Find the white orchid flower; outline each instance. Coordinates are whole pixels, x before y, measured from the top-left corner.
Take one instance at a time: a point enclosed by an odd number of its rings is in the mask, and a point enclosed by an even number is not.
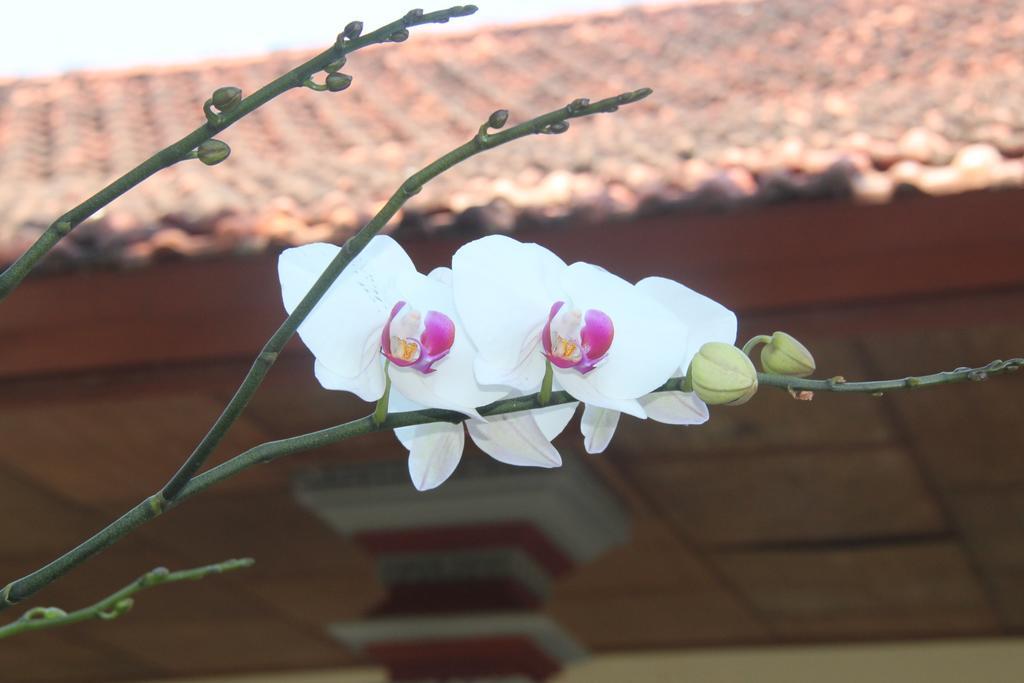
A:
[[[520,391],[537,391],[549,362],[557,385],[586,405],[645,418],[647,414],[639,399],[663,384],[680,365],[685,352],[686,327],[671,310],[632,284],[596,266],[584,263],[567,264],[540,245],[522,243],[503,236],[488,236],[461,247],[453,257],[453,284],[457,309],[478,352],[475,367],[477,379],[484,385],[508,385]],[[561,410],[571,413],[576,405],[567,403]]]
[[[298,329],[300,337],[315,356],[314,374],[326,389],[350,391],[366,401],[377,401],[386,393],[386,372],[391,381],[390,407],[397,411],[428,407],[458,411],[470,417],[469,433],[480,448],[496,459],[512,464],[551,467],[561,465],[560,456],[549,440],[565,427],[561,416],[550,417],[521,413],[483,419],[476,408],[509,395],[507,387],[483,387],[474,379],[475,348],[462,329],[452,296],[450,270],[438,269],[428,277],[419,273],[404,250],[390,237],[378,236],[349,264]],[[463,454],[464,436],[462,424],[433,423],[396,429],[396,435],[410,453],[409,470],[414,484],[420,491],[436,487],[451,475]],[[279,260],[279,274],[285,308],[291,313],[340,249],[335,245],[318,243],[285,250]]]
[[[491,236],[467,244],[453,256],[455,300],[467,330],[479,350],[475,365],[477,379],[484,384],[505,384],[523,391],[535,391],[543,378],[546,361],[552,364],[555,385],[586,404],[581,426],[587,451],[595,454],[607,448],[622,413],[672,424],[700,424],[708,419],[707,406],[693,393],[679,391],[650,393],[670,378],[683,375],[697,349],[707,341],[735,341],[736,315],[715,302],[669,279],[652,277],[633,285],[593,265],[578,263],[568,266],[551,252],[535,244],[524,244],[503,236]],[[567,423],[577,405],[572,403],[552,409]]]
[[[636,287],[669,309],[686,327],[687,333],[683,342],[684,352],[679,366],[672,376],[681,377],[685,375],[692,359],[705,343],[714,341],[734,344],[737,332],[737,320],[734,313],[717,302],[675,281],[660,277],[649,277],[637,283]],[[701,425],[709,419],[708,406],[694,392],[666,391],[650,394],[639,399],[648,417],[659,422],[675,425]],[[599,453],[604,451],[614,435],[620,416],[618,411],[587,404],[584,409],[581,426],[587,453]]]

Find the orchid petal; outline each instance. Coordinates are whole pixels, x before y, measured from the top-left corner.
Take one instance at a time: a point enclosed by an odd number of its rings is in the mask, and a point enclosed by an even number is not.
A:
[[[428,274],[429,278],[445,285],[451,287],[453,282],[452,270],[448,267],[441,266],[434,269]]]
[[[454,322],[447,316],[436,311],[428,311],[424,320],[424,330],[420,338],[423,349],[427,354],[437,355],[452,347],[456,334]]]
[[[478,355],[475,360],[474,368],[477,381],[482,385],[493,386],[506,386],[523,393],[531,393],[537,391],[542,381],[545,370],[545,358],[537,348],[531,353],[526,353],[521,363],[511,370],[503,370],[488,363]]]
[[[537,244],[525,244],[504,236],[492,235],[466,244],[455,253],[452,261],[454,297],[460,317],[479,354],[480,382],[489,383],[496,378],[515,374],[516,370],[533,352],[553,301],[563,298],[558,275],[565,267],[564,261]],[[495,367],[491,373],[484,369],[487,364]]]
[[[666,391],[653,393],[638,399],[650,418],[663,423],[675,425],[696,425],[705,423],[709,418],[709,412],[706,404],[693,392]]]
[[[362,400],[370,402],[377,401],[383,395],[385,386],[383,366],[378,362],[370,362],[362,372],[355,377],[347,377],[338,373],[319,360],[314,362],[314,373],[317,379],[325,389],[347,391],[354,393]]]
[[[533,417],[528,411],[490,417],[485,420],[470,420],[465,423],[470,436],[480,449],[496,460],[511,465],[519,466],[556,467],[562,464],[561,456],[544,434]]]
[[[563,431],[573,416],[579,404],[574,402],[564,404],[548,406],[530,411],[535,421],[547,440],[552,441]]]
[[[617,411],[590,405],[585,405],[581,425],[581,431],[584,437],[585,450],[591,454],[601,453],[606,449],[614,434],[618,424],[621,413]]]
[[[608,315],[614,324],[614,338],[607,356],[585,378],[604,396],[620,399],[635,399],[650,392],[663,384],[681,364],[685,348],[687,330],[678,317],[655,300],[626,281],[593,265],[575,262],[564,272],[563,281],[576,310],[596,309]],[[587,403],[591,402],[567,386],[573,395]]]
[[[565,370],[554,369],[555,376],[563,388],[576,399],[587,404],[627,413],[641,419],[646,419],[646,414],[641,405],[636,399],[613,398],[602,393],[588,380],[588,376],[582,375],[573,369]]]
[[[364,352],[368,337],[376,336],[384,324],[391,306],[395,303],[394,282],[403,273],[415,272],[414,265],[402,248],[391,237],[379,236],[373,238],[338,277],[298,329],[299,335],[315,357],[337,374],[354,380],[367,366],[368,360]],[[291,314],[339,251],[339,246],[319,243],[285,250],[279,258],[278,267],[285,309]]]
[[[390,392],[389,401],[388,414],[417,411],[426,408],[423,405],[413,402],[398,392]],[[416,430],[422,425],[415,425],[413,426],[394,428],[394,434],[407,450],[411,449]]]
[[[686,352],[679,366],[685,370],[698,350],[707,342],[715,341],[731,344],[735,343],[737,331],[737,319],[734,313],[717,302],[675,281],[660,277],[648,277],[637,283],[636,287],[650,296],[672,311],[688,328]]]
[[[584,318],[585,324],[581,331],[581,340],[587,351],[588,358],[599,359],[607,353],[614,339],[614,326],[610,317],[602,311],[594,309],[585,311]]]
[[[402,439],[409,451],[408,467],[413,484],[420,491],[428,490],[436,487],[449,478],[456,468],[461,458],[464,447],[465,432],[461,424],[438,422],[416,426],[410,438]]]
[[[414,486],[419,490],[425,490],[436,487],[451,475],[461,458],[464,446],[464,430],[463,425],[439,422],[396,428],[394,432],[397,438],[410,453],[408,466]],[[389,401],[389,414],[422,410],[425,406],[414,402],[396,392],[392,392]]]

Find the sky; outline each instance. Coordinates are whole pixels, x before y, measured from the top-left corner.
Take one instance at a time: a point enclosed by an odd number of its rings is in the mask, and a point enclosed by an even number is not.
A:
[[[233,0],[173,0],[166,2],[135,0],[40,0],[7,5],[0,27],[0,77],[29,76],[81,69],[114,68],[139,65],[179,63],[214,57],[229,57],[256,54],[278,49],[323,47],[329,44],[348,21],[361,19],[368,30],[398,18],[412,8],[421,7],[428,11],[457,4],[458,0],[435,0],[432,5],[423,0],[374,0],[370,2],[343,2],[336,0],[289,0],[258,3]],[[649,4],[643,0],[478,0],[479,12],[473,17],[463,18],[432,30],[464,30],[478,25],[514,22],[618,8],[629,5]]]

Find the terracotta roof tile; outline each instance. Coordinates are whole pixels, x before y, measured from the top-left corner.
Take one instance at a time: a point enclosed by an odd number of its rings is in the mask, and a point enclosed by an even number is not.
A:
[[[369,49],[348,60],[355,86],[341,95],[291,91],[222,134],[234,151],[231,160],[213,169],[187,162],[159,174],[74,232],[49,264],[141,264],[158,257],[250,252],[318,239],[341,239],[369,217],[408,172],[465,139],[495,108],[510,108],[514,119],[559,105],[576,96],[601,96],[647,84],[656,95],[617,114],[573,123],[571,134],[523,141],[475,159],[426,187],[402,213],[405,230],[514,230],[519,224],[678,209],[713,210],[741,203],[784,201],[802,197],[850,197],[869,202],[888,201],[902,185],[937,194],[1024,184],[1024,6],[1015,0],[991,0],[985,3],[875,0],[773,0],[765,2],[706,2],[626,11],[455,35],[419,35],[403,45]],[[253,59],[114,72],[88,72],[31,80],[0,81],[0,259],[9,259],[57,215],[198,123],[203,99],[218,85],[235,84],[249,93],[307,55],[279,53]]]

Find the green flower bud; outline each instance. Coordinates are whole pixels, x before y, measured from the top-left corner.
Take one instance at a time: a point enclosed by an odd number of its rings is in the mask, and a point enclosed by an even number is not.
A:
[[[332,73],[327,76],[325,83],[328,90],[332,92],[338,92],[346,89],[352,84],[352,76],[340,73]]]
[[[549,125],[542,130],[543,133],[554,135],[562,134],[569,129],[569,123],[565,121],[558,121]]]
[[[814,358],[808,349],[800,342],[790,335],[784,332],[777,331],[771,336],[771,340],[762,347],[761,354],[761,361],[763,369],[769,373],[799,377],[805,377],[812,374],[816,368]]]
[[[211,139],[200,144],[197,149],[197,158],[203,163],[209,166],[217,165],[229,156],[231,151],[229,146],[225,143],[219,140]]]
[[[500,109],[493,112],[488,119],[487,126],[491,128],[498,129],[502,128],[507,122],[509,115],[509,111],[505,109]]]
[[[408,30],[403,28],[396,31],[389,36],[389,40],[396,43],[403,42],[409,38],[410,34]]]
[[[363,28],[363,22],[359,21],[353,21],[346,25],[342,33],[342,37],[348,40],[352,40],[359,37],[361,35]]]
[[[335,73],[341,70],[345,65],[347,61],[347,57],[343,55],[341,57],[334,61],[330,63],[325,67],[324,71],[328,73]]]
[[[570,113],[577,113],[588,106],[589,106],[590,102],[589,98],[577,98],[570,103],[567,108]]]
[[[212,103],[219,111],[224,112],[229,111],[239,104],[242,98],[242,93],[241,89],[233,86],[226,86],[216,89],[212,95]]]
[[[702,346],[692,361],[689,370],[688,377],[693,389],[704,402],[710,405],[738,405],[746,402],[756,393],[758,385],[756,369],[751,361],[740,349],[722,342],[708,342]]]

